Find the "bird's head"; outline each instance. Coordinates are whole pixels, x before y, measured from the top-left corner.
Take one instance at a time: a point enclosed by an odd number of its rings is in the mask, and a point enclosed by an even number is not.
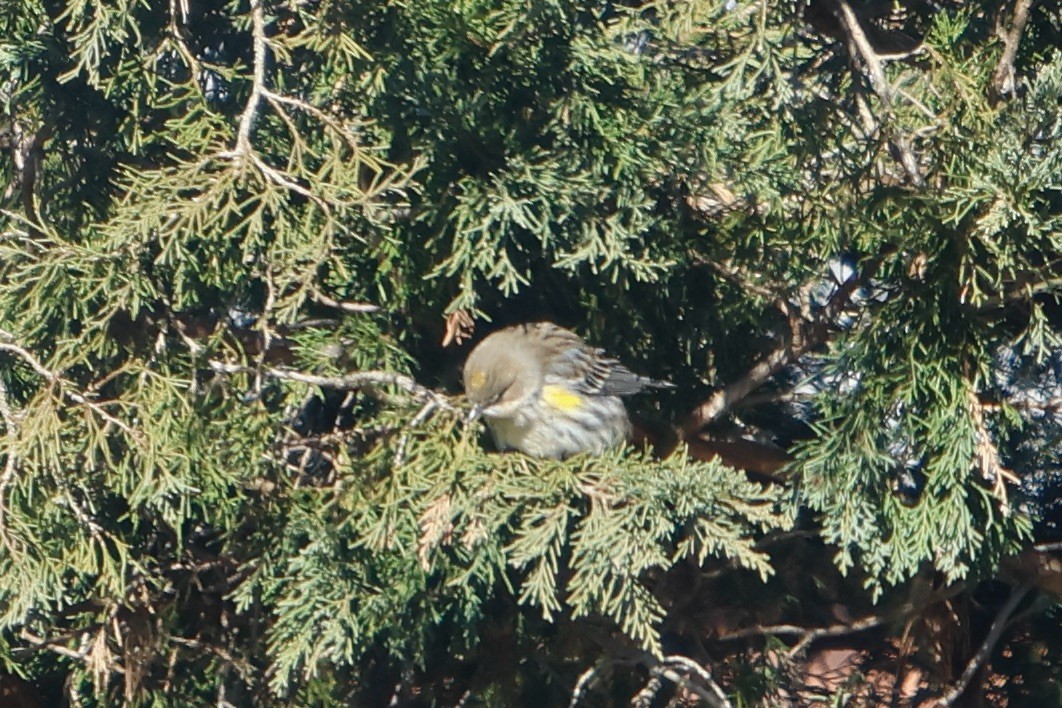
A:
[[[541,382],[541,366],[535,359],[531,351],[513,338],[510,332],[503,330],[487,337],[471,352],[464,366],[463,379],[466,394],[473,407],[473,417],[480,414],[490,417],[510,417],[522,408],[528,396],[532,396]]]

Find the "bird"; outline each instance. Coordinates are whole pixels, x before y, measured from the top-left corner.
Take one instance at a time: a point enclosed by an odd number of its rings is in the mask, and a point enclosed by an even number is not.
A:
[[[621,397],[635,394],[650,388],[673,388],[672,384],[635,374],[602,350],[591,346],[575,333],[550,322],[535,322],[510,326],[488,335],[470,353],[462,370],[466,395],[472,406],[470,419],[484,418],[500,451],[515,450],[532,457],[562,459],[581,453],[600,454],[625,442],[631,433],[631,423]]]

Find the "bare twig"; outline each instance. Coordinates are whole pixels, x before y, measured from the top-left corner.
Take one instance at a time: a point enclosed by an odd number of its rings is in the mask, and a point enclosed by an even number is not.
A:
[[[869,615],[851,622],[838,623],[818,628],[809,628],[791,624],[773,625],[760,625],[732,632],[718,637],[718,641],[727,641],[751,637],[796,635],[801,638],[786,654],[791,661],[801,655],[812,643],[823,638],[838,637],[869,630],[889,622],[901,620],[921,612],[930,606],[949,599],[966,590],[966,584],[960,582],[945,588],[923,602],[908,602],[897,611],[881,614]]]
[[[168,641],[177,645],[184,646],[199,652],[207,651],[217,656],[224,662],[235,669],[245,679],[253,675],[254,669],[250,662],[235,656],[222,646],[194,639],[176,636],[169,636]]]
[[[10,341],[0,341],[0,351],[7,351],[16,355],[26,363],[39,375],[44,378],[70,400],[91,410],[107,422],[120,428],[133,439],[138,440],[140,435],[127,424],[107,411],[98,403],[87,398],[79,392],[69,389],[67,383],[56,373],[48,369],[28,350]],[[3,333],[0,337],[7,339],[7,334]]]
[[[14,556],[19,549],[11,536],[7,524],[7,493],[13,482],[18,468],[18,459],[15,449],[15,443],[17,436],[17,421],[10,407],[7,386],[0,377],[0,415],[5,425],[5,436],[7,440],[4,470],[0,479],[0,539],[5,547]]]
[[[730,708],[731,704],[723,690],[714,680],[710,672],[702,665],[690,658],[682,655],[669,655],[664,657],[664,663],[684,669],[699,680],[700,684],[683,680],[682,685],[695,693],[710,705],[720,708]],[[675,680],[666,672],[664,675],[670,680]]]
[[[268,89],[263,89],[262,96],[271,103],[278,112],[284,112],[280,105],[286,105],[300,110],[320,120],[323,124],[341,137],[353,151],[360,154],[360,147],[355,133],[324,111],[309,103],[300,99],[274,92]]]
[[[580,675],[572,691],[569,708],[575,708],[582,699],[585,693],[594,682],[598,680],[599,665],[595,664],[589,667],[585,670]]]
[[[41,223],[37,198],[37,180],[42,160],[42,146],[44,141],[43,128],[35,131],[26,128],[17,119],[12,124],[11,156],[15,169],[15,182],[21,193],[25,217],[30,225],[31,235],[36,238],[40,236],[37,226]]]
[[[769,288],[755,282],[753,275],[744,271],[730,261],[719,262],[696,253],[691,253],[691,259],[695,264],[707,266],[725,279],[745,290],[767,300],[774,302],[784,298],[782,291]]]
[[[1031,298],[1037,295],[1062,289],[1062,277],[1056,277],[1036,282],[1023,283],[1001,294],[987,298],[979,303],[979,309],[985,310],[997,308],[1012,302]],[[1061,264],[1057,261],[1048,264],[1045,268],[1049,272],[1051,268],[1058,268]]]
[[[832,625],[807,632],[789,651],[787,655],[790,659],[800,656],[814,642],[823,638],[839,636],[843,636],[868,630],[884,624],[889,617],[882,615],[871,615],[850,623]]]
[[[80,650],[74,650],[58,642],[68,641],[69,637],[53,639],[46,639],[35,635],[23,627],[20,633],[20,637],[30,643],[33,649],[49,651],[87,664],[89,660],[89,644],[84,641]],[[107,667],[112,672],[124,675],[125,671],[121,665],[112,664]],[[94,630],[89,629],[81,632],[83,636]]]
[[[1009,620],[1021,602],[1031,590],[1031,586],[1024,585],[1014,589],[1007,601],[997,615],[988,633],[979,649],[967,664],[960,678],[950,690],[941,697],[939,705],[946,706],[954,705],[966,691],[976,673],[988,659],[1003,633],[1009,625]]]
[[[311,292],[311,298],[315,301],[323,305],[348,312],[357,313],[371,313],[381,311],[379,306],[367,303],[339,301],[324,294],[314,288]]]
[[[881,59],[869,41],[855,13],[846,0],[837,0],[838,14],[849,39],[849,52],[862,58],[872,88],[882,101],[887,113],[891,113],[891,106],[894,96],[894,90],[888,82],[883,69]],[[920,188],[926,185],[917,161],[906,137],[899,134],[890,136],[889,145],[894,158],[900,163],[911,183]],[[864,127],[869,128],[868,135],[876,132],[877,121],[873,119],[868,106],[862,105]]]
[[[286,380],[340,390],[350,390],[363,389],[380,386],[393,386],[418,400],[429,401],[439,408],[453,411],[453,407],[445,397],[418,383],[410,377],[402,374],[382,371],[362,371],[342,376],[324,376],[271,367],[266,367],[261,370],[264,376],[281,380]],[[237,364],[229,364],[217,361],[210,361],[209,365],[212,370],[223,374],[246,373],[254,373],[254,368]]]
[[[985,410],[989,410],[993,411],[1000,410],[1006,407],[1024,411],[1058,412],[1062,411],[1062,396],[1056,396],[1045,400],[1039,401],[1026,398],[1024,399],[1010,399],[1003,401],[980,401],[981,407]]]
[[[814,322],[791,320],[791,332],[782,345],[765,355],[742,377],[718,390],[689,414],[682,427],[683,437],[689,439],[702,428],[722,416],[736,404],[771,378],[777,372],[826,340],[831,325],[849,304],[854,293],[872,278],[880,264],[880,260],[875,260],[866,267],[863,273],[855,273],[838,286],[821,312]]]
[[[1006,482],[1019,483],[1020,481],[1014,473],[1003,466],[996,446],[987,427],[984,414],[985,408],[971,385],[968,391],[969,410],[977,438],[975,442],[974,461],[979,469],[984,480],[993,484],[993,492],[999,501],[1002,513],[1007,516],[1011,513],[1006,486]]]
[[[880,58],[873,48],[864,31],[855,13],[846,0],[837,0],[837,8],[839,12],[839,18],[844,26],[850,40],[865,64],[873,90],[886,102],[891,101],[892,97],[892,89],[885,76]]]
[[[705,704],[714,708],[731,708],[731,704],[725,694],[705,668],[688,657],[677,655],[669,655],[651,665],[648,683],[632,698],[631,706],[646,707],[650,705],[661,687],[661,679],[665,679],[697,695]],[[684,676],[681,671],[687,672]]]
[[[1001,98],[1016,95],[1017,91],[1017,83],[1014,63],[1024,29],[1027,23],[1033,0],[1016,0],[1010,29],[1003,34],[1004,50],[993,73],[992,82],[992,88],[995,96]]]
[[[251,93],[240,118],[234,152],[239,156],[249,156],[253,150],[249,139],[265,87],[265,76],[268,48],[267,38],[265,32],[264,11],[261,0],[251,0],[250,6],[252,25],[253,59]]]
[[[405,458],[405,454],[409,439],[410,431],[421,424],[436,410],[437,406],[434,400],[429,399],[409,422],[405,427],[404,431],[400,437],[398,442],[393,460],[393,465],[397,467],[402,464]]]

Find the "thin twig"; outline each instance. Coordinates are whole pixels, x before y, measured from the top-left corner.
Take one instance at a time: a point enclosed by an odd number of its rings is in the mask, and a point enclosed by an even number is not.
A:
[[[888,618],[884,615],[872,615],[853,622],[834,625],[813,630],[805,634],[787,653],[788,658],[792,659],[799,656],[814,642],[823,638],[839,636],[843,636],[868,630],[884,624]]]
[[[371,313],[381,311],[379,306],[367,303],[363,303],[340,301],[323,294],[319,290],[313,289],[311,292],[311,298],[315,301],[323,305],[348,312],[357,313]]]
[[[0,539],[11,554],[16,555],[19,549],[10,534],[7,523],[7,494],[9,489],[14,481],[18,468],[18,458],[14,448],[17,437],[17,421],[10,407],[7,388],[5,382],[0,377],[0,413],[5,425],[5,436],[7,440],[6,451],[6,456],[3,473],[0,477]]]
[[[683,685],[696,693],[711,706],[721,708],[730,708],[731,704],[725,693],[715,681],[710,673],[704,666],[690,658],[682,655],[669,655],[664,657],[664,663],[682,667],[697,677],[703,686],[690,682],[683,681]],[[669,680],[673,680],[669,675],[665,674]]]
[[[837,13],[849,39],[849,52],[861,58],[872,88],[882,101],[887,113],[891,113],[891,106],[893,99],[893,89],[886,78],[880,57],[869,41],[855,13],[846,0],[837,0]],[[889,141],[894,156],[903,168],[910,182],[918,187],[924,187],[925,183],[916,158],[905,136],[895,133]],[[877,123],[863,114],[864,128],[870,128]],[[865,113],[869,113],[869,107],[862,106]]]
[[[955,684],[940,700],[940,706],[950,706],[955,704],[967,690],[975,674],[988,659],[1004,631],[1009,625],[1009,619],[1023,599],[1031,591],[1031,586],[1025,585],[1013,590],[1009,598],[997,615],[980,648],[967,664],[961,676]]]
[[[880,58],[871,45],[855,13],[846,0],[838,0],[837,5],[840,15],[840,19],[845,28],[849,38],[855,46],[866,67],[873,90],[885,101],[890,101],[892,97],[892,90],[885,76]]]
[[[581,673],[573,688],[569,704],[569,708],[575,708],[582,699],[584,694],[594,681],[598,680],[599,665],[595,664],[589,667]]]
[[[1022,399],[1009,399],[1002,401],[980,401],[980,404],[983,409],[993,411],[1001,410],[1005,407],[1023,411],[1055,412],[1056,413],[1062,411],[1062,396],[1056,396],[1045,400],[1039,401],[1026,398]]]
[[[1011,513],[1006,486],[1006,480],[1016,484],[1021,482],[1014,473],[1003,466],[997,447],[985,422],[984,408],[971,383],[968,392],[969,411],[976,435],[974,454],[974,461],[979,469],[984,480],[993,484],[993,492],[999,501],[1001,511],[1006,517]]]
[[[979,309],[983,310],[994,309],[1012,302],[1029,299],[1037,295],[1062,289],[1062,277],[1056,277],[1037,282],[1025,283],[999,295],[990,297],[978,303]],[[1057,261],[1044,266],[1047,269],[1056,268],[1060,265]]]
[[[773,625],[760,625],[732,632],[718,637],[717,641],[728,641],[752,637],[798,635],[800,639],[787,653],[787,657],[791,660],[799,656],[813,643],[819,639],[844,636],[868,630],[892,621],[900,621],[923,611],[928,607],[947,600],[966,590],[966,583],[959,582],[942,590],[923,602],[918,603],[908,602],[897,611],[884,614],[869,615],[851,622],[839,623],[817,628],[809,628],[791,624]]]
[[[251,93],[240,118],[235,149],[236,154],[246,156],[252,153],[250,137],[265,87],[265,75],[268,49],[262,0],[251,0],[250,7],[252,26],[253,60]]]
[[[393,386],[420,400],[431,401],[436,407],[446,410],[453,410],[453,407],[445,397],[418,383],[411,377],[393,372],[377,371],[362,371],[342,376],[324,376],[271,367],[266,367],[261,371],[264,376],[281,380],[286,380],[340,390],[353,390],[379,386]],[[226,363],[212,360],[208,363],[212,370],[223,374],[246,373],[254,373],[254,368],[243,365]]]
[[[707,266],[725,279],[741,288],[762,298],[773,302],[784,298],[782,291],[773,290],[754,281],[752,274],[745,272],[730,261],[719,262],[696,253],[690,253],[692,262],[701,265]]]
[[[307,102],[297,98],[276,93],[268,89],[263,89],[262,96],[271,103],[278,112],[283,112],[279,105],[288,105],[303,111],[321,121],[326,127],[330,128],[341,137],[353,151],[358,152],[360,147],[357,141],[357,135],[341,124],[333,117],[319,108]]]
[[[1000,98],[1016,95],[1017,91],[1016,73],[1014,64],[1023,32],[1028,20],[1033,0],[1017,0],[1015,6],[1010,28],[1003,36],[1004,50],[993,73],[992,86],[995,95]]]
[[[69,389],[66,383],[60,376],[43,365],[30,351],[10,341],[0,341],[0,351],[7,351],[16,355],[29,365],[34,371],[54,386],[65,396],[74,402],[88,408],[106,421],[118,427],[135,440],[139,440],[139,434],[126,423],[108,412],[99,404],[87,398],[79,392]],[[7,339],[6,333],[2,333],[2,337]]]
[[[80,650],[74,650],[56,642],[66,641],[66,638],[54,639],[46,639],[35,635],[23,628],[20,633],[20,637],[32,645],[32,649],[49,651],[59,655],[74,659],[87,664],[89,652],[86,647]],[[124,675],[125,671],[119,664],[108,665],[108,670],[115,673]],[[81,634],[87,634],[90,630],[86,630]]]
[[[869,263],[862,273],[854,273],[836,289],[815,321],[811,323],[797,320],[791,321],[792,331],[783,344],[763,357],[739,379],[719,389],[705,401],[688,414],[682,428],[684,438],[690,438],[705,426],[716,420],[772,377],[777,372],[826,340],[830,326],[849,304],[854,293],[872,278],[880,264],[880,259]]]
[[[417,427],[427,419],[436,410],[437,406],[434,400],[429,399],[412,419],[404,426],[404,430],[399,439],[393,461],[393,466],[398,467],[404,462],[406,450],[409,441],[410,431]]]
[[[677,655],[669,655],[652,666],[648,683],[632,698],[631,706],[648,707],[661,688],[661,677],[697,695],[704,703],[712,708],[731,708],[732,705],[724,693],[706,669],[688,657]],[[683,675],[677,669],[684,670],[696,677],[698,681]]]

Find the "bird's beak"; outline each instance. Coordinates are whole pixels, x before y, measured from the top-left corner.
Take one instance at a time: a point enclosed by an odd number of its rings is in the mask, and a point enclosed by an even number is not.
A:
[[[470,424],[482,416],[483,412],[483,407],[478,404],[472,406],[466,419],[466,424]]]

